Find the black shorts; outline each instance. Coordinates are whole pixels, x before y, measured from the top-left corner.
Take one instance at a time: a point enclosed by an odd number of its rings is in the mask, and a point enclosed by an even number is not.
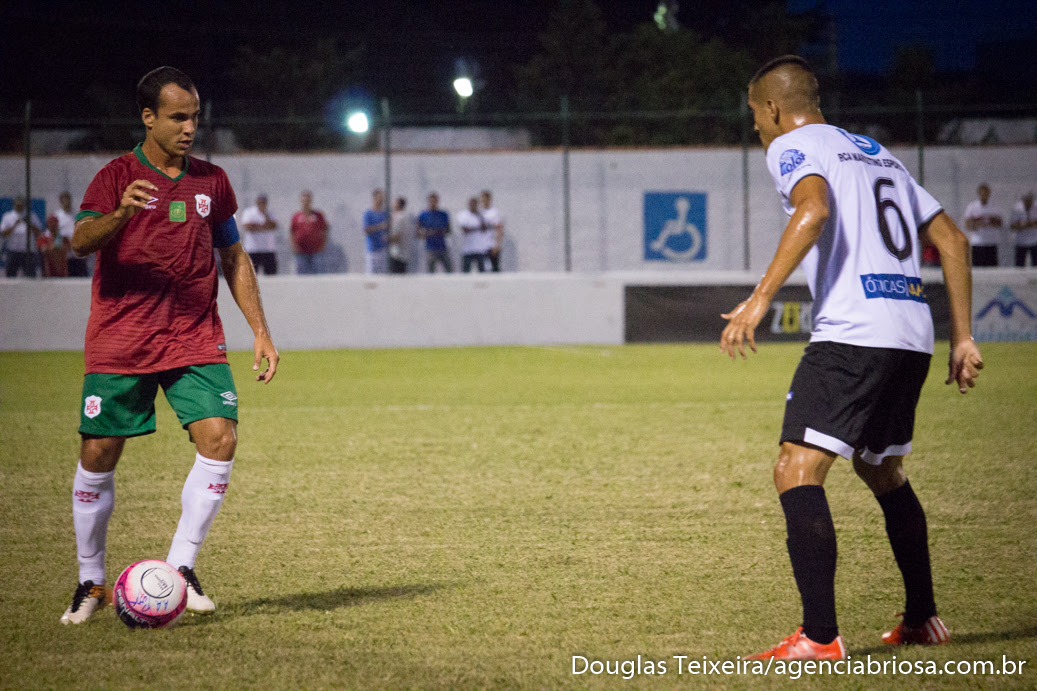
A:
[[[806,443],[851,459],[857,451],[865,462],[877,465],[888,455],[904,455],[910,452],[917,403],[928,372],[931,355],[915,351],[857,346],[833,342],[817,342],[809,344],[796,371],[787,397],[781,442]]]
[[[277,275],[277,255],[273,252],[254,252],[249,254],[257,273],[261,270],[266,275]]]

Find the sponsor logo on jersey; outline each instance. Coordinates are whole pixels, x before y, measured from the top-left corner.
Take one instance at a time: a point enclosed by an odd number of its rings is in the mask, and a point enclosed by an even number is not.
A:
[[[869,137],[862,135],[850,133],[844,130],[837,128],[840,133],[841,133],[863,152],[869,155],[876,155],[881,149],[881,145],[875,140]]]
[[[783,176],[792,172],[804,162],[806,157],[804,153],[796,149],[789,149],[782,153],[779,160],[780,174]]]
[[[702,261],[707,258],[707,197],[706,193],[684,192],[645,192],[643,205],[644,227],[644,261],[689,262]]]
[[[223,404],[226,405],[237,406],[237,396],[232,392],[228,391],[220,394],[220,397],[224,398]]]
[[[186,207],[186,202],[182,201],[172,201],[169,206],[169,221],[174,222],[186,222],[187,218]]]
[[[149,210],[153,210],[157,208],[157,202],[160,200],[156,197],[152,196],[146,203],[145,209]]]
[[[866,299],[881,298],[899,300],[906,300],[924,303],[926,302],[924,287],[920,278],[894,274],[866,274],[860,276],[864,290]]]
[[[82,503],[93,503],[99,500],[100,496],[100,492],[95,492],[84,490],[74,490],[74,496],[75,500]]]
[[[209,483],[208,490],[212,491],[215,494],[225,494],[228,487],[229,483]]]
[[[92,395],[85,398],[84,413],[86,417],[91,419],[97,417],[101,412],[102,398],[94,395]]]
[[[199,215],[206,218],[211,212],[211,198],[204,194],[196,194],[195,197],[196,205],[196,209]]]

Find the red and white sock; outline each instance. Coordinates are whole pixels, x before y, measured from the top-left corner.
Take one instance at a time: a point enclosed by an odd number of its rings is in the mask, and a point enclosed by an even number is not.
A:
[[[182,514],[166,561],[175,567],[186,566],[193,568],[198,554],[214,519],[222,504],[228,487],[233,461],[219,461],[196,454],[196,460],[185,482],[182,493]]]
[[[105,559],[107,527],[114,508],[115,492],[114,471],[99,473],[85,471],[80,461],[77,465],[73,486],[73,505],[72,509],[77,548],[77,557],[79,565],[79,583],[91,581],[95,584],[105,584]]]

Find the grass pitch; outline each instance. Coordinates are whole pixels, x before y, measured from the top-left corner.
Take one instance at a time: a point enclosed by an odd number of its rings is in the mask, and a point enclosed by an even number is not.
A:
[[[796,628],[800,607],[784,544],[784,520],[770,479],[786,389],[802,346],[765,344],[749,362],[730,363],[711,346],[657,346],[286,352],[276,382],[266,387],[251,383],[250,355],[231,354],[241,402],[240,442],[230,491],[198,562],[198,574],[220,608],[213,617],[187,617],[173,630],[130,631],[107,609],[81,627],[58,625],[77,579],[69,493],[77,456],[81,354],[0,354],[0,580],[0,687],[154,688],[733,687],[783,686],[785,677],[679,676],[673,656],[729,660],[770,646]],[[1037,357],[1033,344],[984,344],[986,366],[978,388],[965,397],[944,386],[946,343],[939,344],[920,408],[908,473],[928,513],[938,605],[956,640],[938,649],[882,650],[877,638],[902,608],[902,585],[885,537],[880,508],[844,460],[835,465],[826,485],[839,537],[838,603],[841,628],[853,657],[907,661],[1026,660],[1023,675],[808,677],[796,683],[825,688],[1032,688],[1037,685]],[[129,563],[147,557],[164,558],[178,518],[180,489],[195,453],[164,400],[159,401],[159,433],[129,441],[117,475],[117,502],[107,544],[109,583]],[[637,659],[668,662],[662,676],[572,675],[574,654],[601,661]]]

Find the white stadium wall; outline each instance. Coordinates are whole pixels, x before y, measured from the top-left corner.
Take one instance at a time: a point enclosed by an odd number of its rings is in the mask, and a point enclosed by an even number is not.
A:
[[[575,271],[665,271],[740,270],[744,269],[742,157],[741,149],[694,149],[574,151],[571,155],[571,216],[572,264]],[[438,191],[444,209],[457,213],[478,190],[490,188],[506,220],[505,270],[550,272],[564,270],[562,159],[559,150],[527,152],[463,153],[400,153],[392,156],[393,195],[405,195],[413,212],[423,209],[428,191]],[[213,161],[226,169],[243,208],[259,193],[266,193],[281,227],[278,231],[282,272],[295,271],[285,231],[303,188],[314,192],[315,206],[325,211],[331,227],[331,250],[325,258],[327,264],[356,274],[364,271],[361,216],[370,203],[370,191],[384,184],[383,157],[379,154],[218,155]],[[925,185],[958,221],[980,182],[991,184],[994,202],[1007,211],[1025,190],[1037,188],[1037,146],[1012,147],[944,147],[925,150]],[[646,260],[646,234],[656,233],[645,220],[655,202],[659,226],[677,216],[667,192],[703,196],[704,249],[692,258]],[[771,257],[785,220],[760,148],[754,148],[749,157],[750,269],[761,273]],[[93,175],[110,156],[48,156],[32,160],[32,194],[53,207],[61,190],[69,189],[77,203]],[[0,156],[0,198],[24,191],[24,159]],[[917,176],[917,151],[909,148],[894,151]],[[679,250],[681,238],[669,244]]]

